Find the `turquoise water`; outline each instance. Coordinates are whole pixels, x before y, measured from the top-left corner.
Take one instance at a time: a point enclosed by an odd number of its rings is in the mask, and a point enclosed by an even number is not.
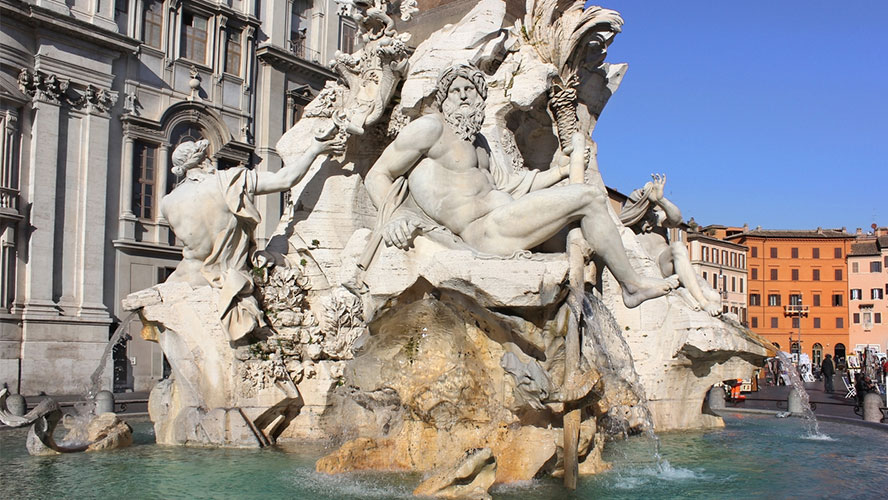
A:
[[[689,498],[884,498],[888,483],[888,433],[873,429],[823,422],[820,427],[831,439],[807,439],[801,421],[763,416],[736,415],[726,418],[727,428],[702,432],[668,433],[661,435],[661,454],[665,460],[659,467],[653,459],[651,442],[641,438],[609,444],[604,455],[614,466],[610,472],[581,479],[577,492],[567,493],[556,479],[545,479],[504,487],[495,487],[491,492],[496,499]],[[408,498],[422,477],[415,474],[372,473],[331,476],[314,473],[314,461],[328,451],[319,446],[261,450],[215,450],[155,446],[151,426],[147,421],[133,421],[135,443],[131,448],[106,452],[31,458],[25,449],[25,431],[18,430],[0,431],[0,481],[6,498],[224,499],[229,498],[354,499]]]

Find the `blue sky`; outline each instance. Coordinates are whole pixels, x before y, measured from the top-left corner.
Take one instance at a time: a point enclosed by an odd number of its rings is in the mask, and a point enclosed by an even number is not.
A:
[[[606,184],[626,193],[646,182],[652,172],[667,173],[666,195],[681,208],[686,221],[692,215],[699,224],[749,225],[772,229],[854,228],[888,223],[888,0],[829,2],[817,0],[783,0],[732,2],[707,0],[669,1],[610,0],[601,5],[621,12],[626,24],[609,49],[608,62],[629,62],[629,71],[603,113],[592,137],[599,143],[599,163]]]

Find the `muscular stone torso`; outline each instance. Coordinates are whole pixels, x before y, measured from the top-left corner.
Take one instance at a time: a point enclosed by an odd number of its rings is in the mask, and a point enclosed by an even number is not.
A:
[[[441,137],[430,150],[427,155],[413,168],[408,177],[408,184],[411,194],[419,207],[429,216],[455,233],[460,234],[466,226],[488,214],[491,210],[513,200],[509,194],[497,190],[488,169],[489,155],[484,148],[458,138],[445,126]]]
[[[162,199],[161,210],[174,232],[183,244],[183,261],[193,261],[198,270],[203,262],[212,253],[215,236],[225,230],[231,220],[235,217],[228,208],[218,186],[215,176],[208,175],[197,181],[187,180]],[[196,281],[197,276],[174,276],[190,282]],[[187,262],[178,268],[176,273],[180,275],[179,269],[189,269],[193,267]]]

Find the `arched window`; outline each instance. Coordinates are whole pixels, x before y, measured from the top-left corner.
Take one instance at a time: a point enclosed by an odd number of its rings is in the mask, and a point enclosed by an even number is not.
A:
[[[815,343],[812,347],[812,362],[814,366],[819,365],[822,361],[822,353],[823,349],[821,343]]]

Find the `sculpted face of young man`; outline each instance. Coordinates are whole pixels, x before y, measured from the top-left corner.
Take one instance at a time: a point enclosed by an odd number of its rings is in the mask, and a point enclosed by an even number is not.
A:
[[[570,222],[579,220],[584,237],[622,285],[624,302],[629,307],[633,307],[648,299],[663,295],[678,285],[675,281],[640,276],[630,266],[618,232],[606,209],[606,195],[590,185],[580,184],[550,187],[567,176],[567,166],[550,169],[539,174],[535,180],[531,192],[517,199],[497,188],[489,171],[490,156],[482,141],[477,140],[483,117],[483,105],[487,90],[483,74],[472,66],[459,65],[446,69],[439,79],[436,100],[440,111],[420,117],[404,127],[397,138],[386,149],[368,173],[365,182],[372,201],[380,207],[395,179],[406,175],[409,190],[415,202],[428,216],[460,237],[469,245],[481,252],[506,256],[519,250],[532,248],[551,238]],[[400,218],[390,221],[382,235],[388,245],[407,248],[420,229],[411,219]],[[575,150],[584,151],[586,139],[578,132],[573,139]]]

